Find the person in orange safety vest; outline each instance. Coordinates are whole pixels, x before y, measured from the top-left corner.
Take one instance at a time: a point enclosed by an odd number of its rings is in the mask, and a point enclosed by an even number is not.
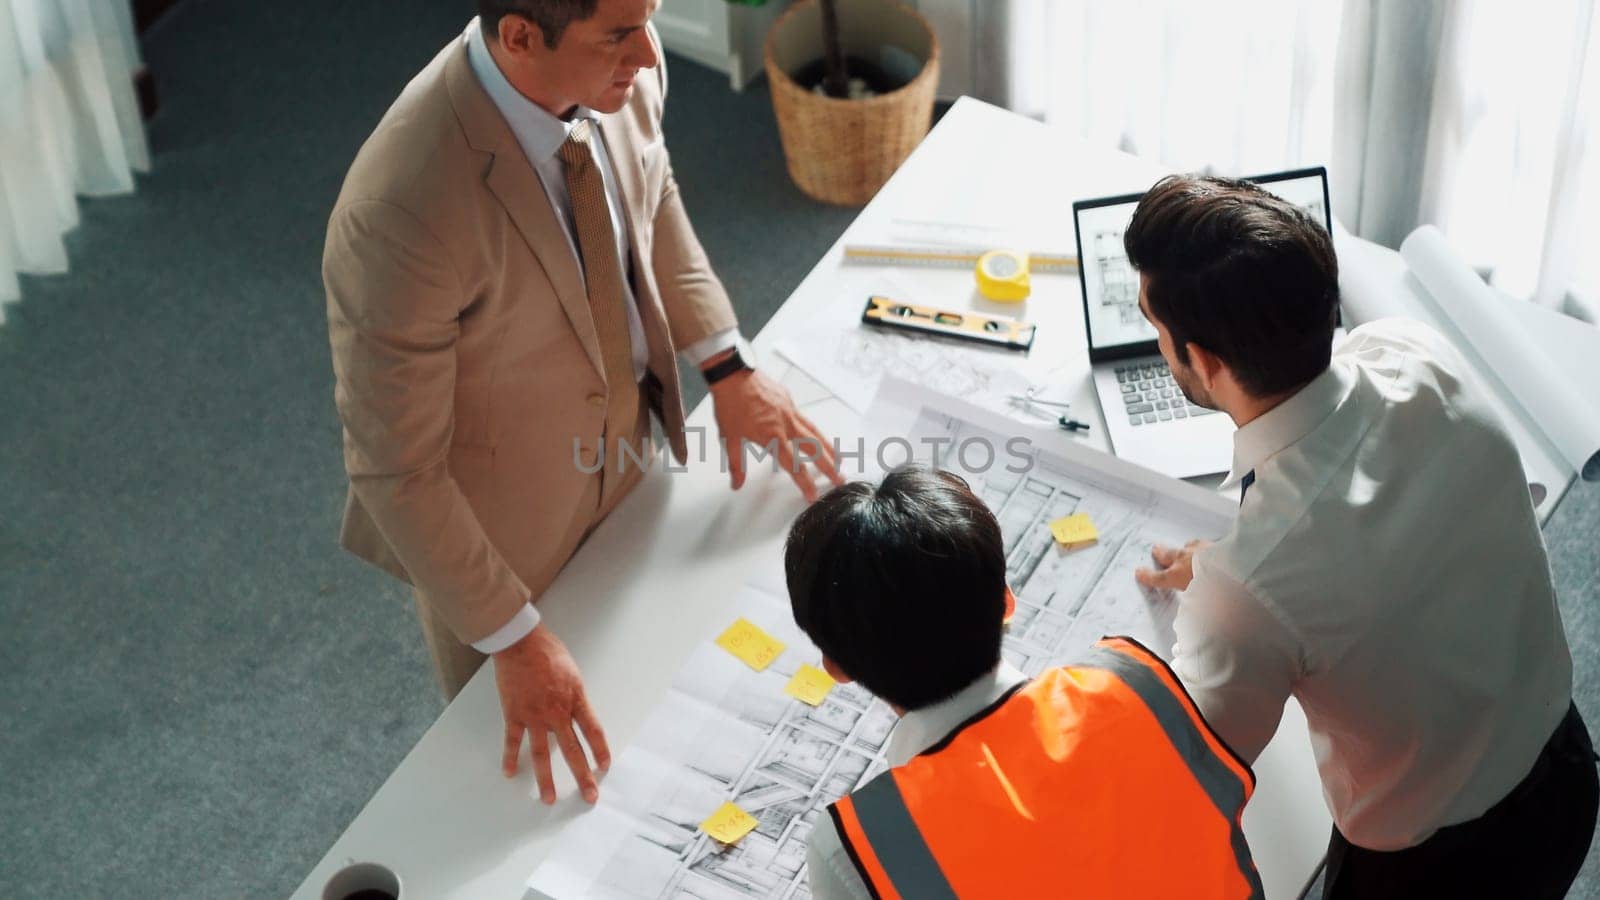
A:
[[[877,485],[860,481],[836,488],[798,516],[788,538],[784,564],[795,620],[823,653],[823,667],[839,682],[857,680],[902,716],[885,749],[890,767],[839,800],[814,822],[807,854],[811,891],[818,898],[1045,897],[1260,898],[1263,889],[1241,829],[1241,814],[1255,784],[1251,771],[1214,733],[1162,659],[1130,638],[1104,638],[1066,664],[1030,680],[1000,658],[1004,626],[1017,602],[1006,584],[1005,543],[994,515],[957,475],[907,467],[890,473]]]

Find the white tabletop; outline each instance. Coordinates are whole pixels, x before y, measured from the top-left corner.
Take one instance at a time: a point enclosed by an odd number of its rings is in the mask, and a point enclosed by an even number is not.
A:
[[[666,474],[658,469],[595,531],[539,603],[546,622],[569,645],[615,753],[628,742],[694,645],[715,631],[735,589],[758,558],[775,552],[803,501],[787,477],[759,466],[741,492],[730,492],[714,456],[682,473]],[[1071,201],[1076,198],[1142,190],[1162,173],[1154,164],[1090,147],[1051,128],[966,98],[957,104],[805,279],[754,342],[763,367],[779,376],[813,420],[830,433],[853,432],[856,414],[770,351],[774,341],[844,303],[859,309],[860,272],[840,263],[842,243],[877,243],[938,222],[977,223],[993,238],[1034,252],[1071,249]],[[316,898],[329,875],[350,861],[379,861],[400,873],[406,897],[518,897],[559,831],[580,807],[570,775],[556,765],[561,801],[551,809],[532,799],[529,770],[508,783],[498,772],[502,726],[492,674],[486,666],[435,723],[300,886],[295,897]],[[1326,844],[1329,824],[1299,708],[1291,702],[1276,738],[1255,766],[1259,784],[1244,825],[1270,898],[1295,896],[1312,873]],[[895,275],[929,303],[1021,315],[1040,326],[1033,354],[1074,401],[1074,414],[1096,426],[1085,441],[1104,450],[1104,431],[1090,387],[1077,278],[1035,275],[1033,295],[1022,308],[989,303],[974,295],[971,272],[919,270]],[[715,432],[710,403],[701,403],[688,422]]]

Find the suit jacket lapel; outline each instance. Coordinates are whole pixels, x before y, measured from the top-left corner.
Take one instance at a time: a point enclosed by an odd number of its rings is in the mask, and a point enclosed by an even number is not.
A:
[[[567,238],[538,177],[503,118],[478,83],[463,47],[447,62],[446,76],[452,101],[470,145],[491,155],[484,182],[504,208],[545,272],[572,327],[597,373],[604,373],[600,347],[582,277]]]
[[[642,253],[640,212],[644,195],[644,176],[642,164],[635,141],[628,134],[621,114],[597,117],[608,156],[622,194],[624,214],[635,276],[633,280],[634,290],[650,347],[650,361],[653,369],[674,362],[664,312],[652,287],[654,282],[650,274],[650,261]],[[674,374],[663,370],[661,375]]]
[[[621,191],[635,276],[633,280],[634,292],[648,344],[649,367],[662,387],[658,412],[675,456],[681,464],[687,460],[687,446],[684,431],[684,414],[677,360],[665,314],[656,287],[650,259],[643,254],[641,213],[646,189],[644,171],[637,140],[629,134],[623,113],[598,117],[606,150]]]
[[[499,200],[544,269],[572,326],[597,372],[605,373],[600,348],[589,302],[578,266],[567,238],[538,177],[515,142],[511,141],[504,151],[496,155],[486,176],[486,184]]]

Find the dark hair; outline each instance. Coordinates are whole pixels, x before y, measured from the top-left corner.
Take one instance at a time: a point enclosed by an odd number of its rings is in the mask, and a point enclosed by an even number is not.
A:
[[[553,50],[558,46],[567,27],[573,22],[587,19],[595,13],[598,0],[478,0],[480,24],[486,37],[491,40],[497,39],[500,20],[508,14],[519,15],[531,21],[540,29],[546,47]]]
[[[785,557],[786,575],[795,621],[827,657],[874,694],[904,709],[918,709],[951,697],[999,664],[1004,617],[1006,561],[1002,534],[994,515],[957,475],[923,468],[902,468],[889,473],[878,485],[858,481],[835,488],[801,513],[789,532]]]
[[[1192,341],[1226,362],[1245,391],[1264,397],[1287,392],[1310,382],[1328,368],[1339,299],[1337,263],[1331,239],[1323,225],[1302,209],[1248,182],[1216,177],[1176,175],[1161,179],[1141,199],[1123,239],[1130,264],[1147,278],[1145,297],[1149,312],[1167,328],[1180,360],[1188,363],[1187,344]]]

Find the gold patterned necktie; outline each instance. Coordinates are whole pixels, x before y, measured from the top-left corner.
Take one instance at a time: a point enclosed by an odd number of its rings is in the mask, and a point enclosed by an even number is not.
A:
[[[632,344],[624,303],[628,302],[603,177],[591,147],[593,131],[588,120],[576,122],[559,151],[564,168],[589,303],[602,358],[608,396],[606,422],[606,457],[609,464],[618,456],[617,442],[631,439],[636,426],[641,398],[633,375]]]

